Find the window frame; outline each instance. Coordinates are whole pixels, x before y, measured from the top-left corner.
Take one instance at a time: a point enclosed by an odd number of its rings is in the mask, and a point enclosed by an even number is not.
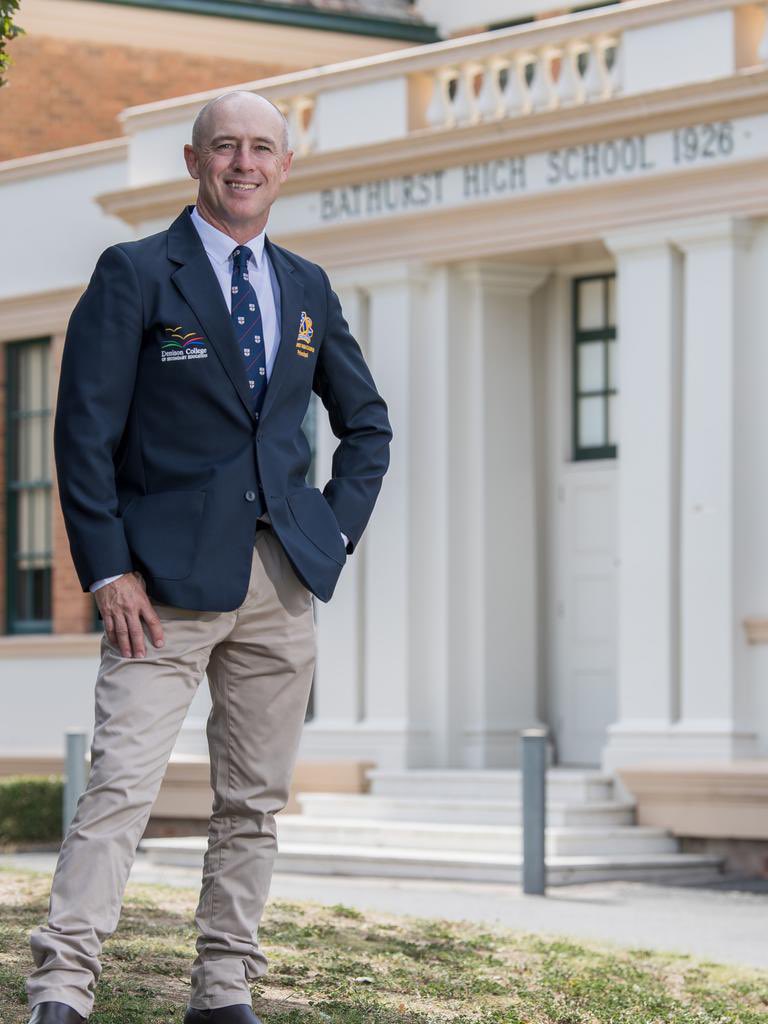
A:
[[[614,459],[618,457],[618,444],[605,444],[594,446],[580,445],[579,426],[579,400],[588,397],[603,397],[605,405],[605,435],[610,438],[611,429],[610,410],[610,397],[619,395],[619,388],[609,386],[609,360],[610,342],[617,343],[617,329],[615,323],[609,326],[609,290],[607,282],[613,278],[615,290],[616,271],[605,271],[575,276],[571,283],[571,315],[572,323],[570,349],[571,353],[571,396],[572,412],[571,439],[572,459],[576,462],[593,461],[603,459]],[[605,387],[599,390],[580,390],[579,373],[579,348],[581,344],[592,343],[596,341],[604,342],[604,377]],[[580,287],[583,283],[596,280],[603,281],[603,314],[604,326],[599,328],[583,329],[579,327],[579,312]]]
[[[23,635],[52,633],[53,627],[53,544],[52,540],[53,526],[50,426],[52,413],[52,385],[50,367],[52,346],[50,337],[44,336],[5,343],[5,420],[5,493],[6,527],[5,549],[6,559],[6,614],[5,630],[8,635]],[[36,619],[17,616],[17,563],[19,559],[18,542],[18,496],[21,491],[35,489],[47,491],[48,501],[46,511],[48,548],[40,552],[26,552],[47,559],[47,618]],[[46,475],[38,480],[22,481],[18,479],[17,454],[18,423],[21,417],[39,416],[45,420],[42,434],[44,449],[43,469]],[[41,386],[43,405],[40,409],[19,410],[18,406],[21,399],[16,393],[19,354],[35,346],[42,346],[47,352],[46,364],[47,372]]]

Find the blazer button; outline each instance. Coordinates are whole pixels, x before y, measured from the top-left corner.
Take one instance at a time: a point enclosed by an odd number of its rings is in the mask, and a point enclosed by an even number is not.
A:
[[[254,502],[256,499],[256,493],[252,490],[247,490],[244,495],[246,501],[250,502]]]

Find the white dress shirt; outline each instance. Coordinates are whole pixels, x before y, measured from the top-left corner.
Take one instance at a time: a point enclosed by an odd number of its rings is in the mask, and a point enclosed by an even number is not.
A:
[[[248,261],[248,278],[256,293],[261,315],[265,350],[267,383],[270,378],[280,340],[280,287],[264,245],[265,229],[245,243],[253,253]],[[227,307],[231,311],[231,283],[233,268],[232,252],[240,244],[204,219],[194,207],[191,213],[191,220],[198,233],[222,291]],[[119,578],[123,573],[93,582],[89,588],[91,592]],[[348,542],[347,535],[341,533],[345,546]],[[268,514],[264,513],[260,518],[269,522]]]

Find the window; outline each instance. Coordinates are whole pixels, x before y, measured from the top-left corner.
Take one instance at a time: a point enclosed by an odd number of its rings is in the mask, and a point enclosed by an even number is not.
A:
[[[7,628],[10,633],[47,632],[51,630],[51,587],[52,561],[51,546],[50,357],[50,344],[47,338],[7,345],[7,601]]]
[[[617,405],[618,379],[615,304],[615,273],[578,278],[573,281],[573,371],[574,391],[573,414],[573,451],[575,460],[582,460],[617,457]]]

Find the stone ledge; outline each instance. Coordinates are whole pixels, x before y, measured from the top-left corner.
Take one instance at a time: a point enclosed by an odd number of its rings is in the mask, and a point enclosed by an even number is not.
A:
[[[151,817],[161,819],[184,819],[207,820],[211,810],[210,766],[208,758],[189,755],[174,755],[168,765]],[[300,760],[295,767],[286,813],[301,813],[301,808],[295,798],[297,792],[363,793],[367,790],[366,772],[376,764],[368,761],[316,761]],[[62,774],[64,767],[63,756],[37,754],[0,755],[0,777],[18,774]]]
[[[90,633],[76,634],[37,634],[4,636],[0,637],[0,659],[90,657],[99,658],[101,633],[94,632]]]
[[[677,836],[711,838],[768,840],[768,758],[721,763],[659,763],[617,768],[617,774],[637,804],[637,824],[665,827]]]

